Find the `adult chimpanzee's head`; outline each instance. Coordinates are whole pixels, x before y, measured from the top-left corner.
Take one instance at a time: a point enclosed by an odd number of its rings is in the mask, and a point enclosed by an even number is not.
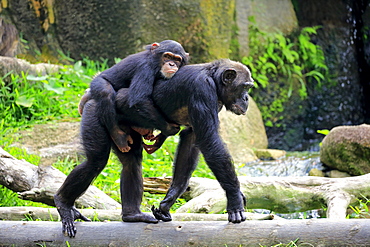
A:
[[[213,77],[217,81],[218,89],[218,97],[221,102],[225,105],[226,109],[238,115],[245,114],[247,110],[248,106],[248,90],[254,86],[253,80],[250,72],[247,67],[240,63],[228,60],[221,60],[217,61],[216,60],[217,68]]]
[[[189,55],[190,54],[186,53],[181,44],[175,41],[171,40],[166,40],[159,43],[153,43],[146,48],[149,49],[153,55],[154,61],[159,61],[159,71],[164,78],[168,79],[172,77],[178,70],[182,66],[188,63]]]

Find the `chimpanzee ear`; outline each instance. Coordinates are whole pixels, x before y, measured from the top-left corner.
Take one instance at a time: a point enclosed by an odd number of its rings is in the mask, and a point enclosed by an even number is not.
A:
[[[160,44],[158,43],[154,43],[151,45],[151,49],[152,51],[160,46]]]
[[[225,70],[222,74],[222,79],[223,83],[232,83],[236,77],[237,76],[237,72],[233,69],[229,69]]]

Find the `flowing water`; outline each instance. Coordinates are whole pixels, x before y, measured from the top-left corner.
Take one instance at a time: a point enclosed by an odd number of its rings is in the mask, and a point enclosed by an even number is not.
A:
[[[253,162],[246,164],[238,170],[239,174],[253,177],[268,176],[277,176],[281,177],[292,176],[307,176],[310,170],[314,168],[322,169],[322,164],[320,161],[318,152],[288,152],[286,156],[278,160],[261,160]]]
[[[318,152],[288,152],[286,156],[278,160],[261,160],[253,162],[246,164],[238,170],[238,175],[244,175],[253,177],[270,176],[276,176],[280,177],[293,176],[297,177],[302,176],[308,176],[309,171],[314,168],[322,170],[323,166],[320,161]],[[286,219],[313,218],[319,218],[321,214],[323,214],[322,210],[309,210],[311,211],[293,213],[291,214],[284,214],[274,213],[277,215]],[[272,213],[268,210],[260,209],[256,209],[255,212],[260,213],[265,213],[267,214]]]

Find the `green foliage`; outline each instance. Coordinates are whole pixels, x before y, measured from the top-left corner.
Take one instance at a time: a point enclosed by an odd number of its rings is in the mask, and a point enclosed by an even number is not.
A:
[[[106,62],[101,63],[89,62],[87,66],[82,66],[82,61],[78,61],[73,67],[69,66],[64,66],[58,74],[39,76],[33,76],[22,73],[21,75],[11,74],[3,77],[0,81],[0,129],[4,129],[10,127],[28,126],[41,121],[56,120],[77,117],[79,117],[76,104],[91,80],[93,75],[97,72],[97,69],[106,69]],[[4,80],[8,76],[10,80]]]
[[[249,31],[249,38],[250,56],[242,58],[242,62],[248,66],[251,70],[253,77],[257,83],[258,90],[272,88],[267,94],[271,99],[269,100],[262,96],[255,95],[255,99],[259,104],[266,126],[273,127],[282,119],[281,114],[285,109],[285,104],[295,92],[299,95],[301,102],[308,97],[307,87],[307,83],[316,83],[318,90],[327,76],[327,67],[325,63],[325,58],[322,49],[317,45],[311,42],[311,36],[316,34],[318,27],[308,27],[304,28],[299,32],[286,36],[280,33],[267,33],[260,30],[256,27],[254,19],[250,18],[251,24]]]
[[[322,129],[324,130],[317,130],[317,133],[325,135],[325,136],[329,134],[330,130],[326,129]]]
[[[370,199],[366,198],[368,197],[363,196],[363,199],[358,199],[358,206],[350,206],[350,208],[353,212],[346,217],[348,218],[370,218],[370,213],[369,209]]]

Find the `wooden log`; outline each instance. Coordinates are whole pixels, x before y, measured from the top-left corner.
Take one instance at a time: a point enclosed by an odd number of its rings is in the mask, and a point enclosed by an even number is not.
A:
[[[53,196],[65,180],[66,176],[59,170],[51,166],[36,166],[23,160],[18,160],[16,159],[0,147],[0,184],[17,193],[21,199],[30,200],[44,203],[48,205],[54,206]],[[106,194],[94,186],[89,186],[88,190],[81,197],[77,199],[76,204],[77,207],[89,207],[107,209],[118,209],[121,205]]]
[[[345,219],[348,206],[353,206],[358,205],[358,199],[370,198],[370,174],[360,176],[341,178],[303,177],[252,177],[240,176],[239,179],[242,191],[247,199],[247,209],[257,209],[261,208],[271,210],[277,213],[287,213],[300,212],[327,207],[327,218],[338,219]],[[209,212],[218,213],[224,210],[226,206],[226,199],[225,194],[217,181],[205,178],[194,177],[190,179],[189,188],[191,200],[179,208],[176,212],[180,213],[187,212],[194,213],[203,212]]]
[[[9,220],[14,221],[27,219],[30,220],[55,221],[60,219],[59,215],[56,208],[25,207],[24,207],[0,207],[0,220]],[[112,210],[90,209],[80,209],[80,212],[85,216],[95,221],[121,221],[121,210]],[[174,221],[227,221],[228,214],[210,214],[188,213],[176,213],[171,215]],[[270,214],[266,214],[250,213],[246,212],[247,220],[265,220],[282,219],[275,215]]]
[[[248,221],[238,224],[223,222],[176,222],[161,222],[157,224],[114,222],[77,222],[77,235],[74,239],[62,235],[60,222],[40,222],[0,221],[0,240],[1,246],[34,246],[38,245],[51,247],[57,246],[102,246],[188,246],[271,246],[282,243],[287,244],[293,240],[299,246],[370,246],[370,220],[355,219],[347,220],[313,219],[315,220],[252,221]]]

